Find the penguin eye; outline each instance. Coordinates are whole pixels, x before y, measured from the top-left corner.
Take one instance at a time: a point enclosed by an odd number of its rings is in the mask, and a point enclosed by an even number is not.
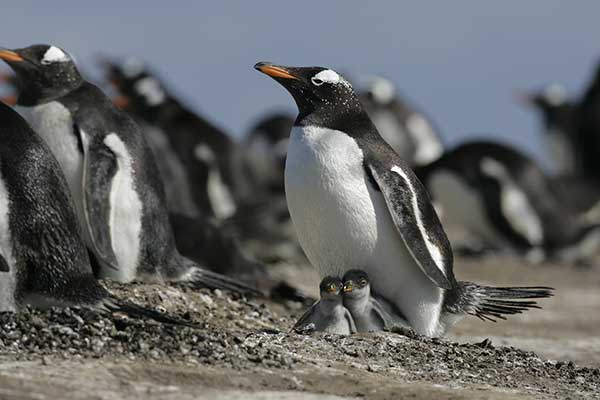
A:
[[[318,78],[313,77],[312,79],[311,77],[311,81],[315,86],[319,86],[323,84],[324,82],[324,81]]]
[[[331,292],[335,292],[337,289],[337,285],[333,283],[328,286],[328,291]]]
[[[368,282],[367,281],[366,279],[362,278],[359,282],[361,286],[366,286]]]

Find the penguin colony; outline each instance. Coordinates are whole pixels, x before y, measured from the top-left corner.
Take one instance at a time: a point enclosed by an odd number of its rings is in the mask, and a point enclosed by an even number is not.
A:
[[[324,67],[293,67],[261,62],[254,67],[284,87],[295,100],[299,114],[272,114],[258,121],[240,143],[209,120],[188,108],[152,70],[136,59],[100,61],[115,94],[112,98],[83,77],[68,51],[53,45],[35,45],[17,49],[0,49],[0,57],[15,73],[0,76],[0,82],[14,92],[0,103],[0,311],[17,312],[24,307],[88,307],[103,313],[124,312],[136,318],[151,318],[164,323],[194,325],[189,321],[132,304],[112,295],[102,286],[101,279],[173,283],[306,302],[304,293],[271,276],[265,264],[283,260],[295,262],[305,256],[320,274],[319,297],[291,329],[304,334],[316,331],[345,334],[407,328],[428,336],[441,336],[466,315],[494,321],[538,307],[537,299],[552,296],[553,289],[545,286],[495,287],[457,280],[454,273],[454,252],[477,257],[494,251],[539,262],[589,263],[600,245],[600,217],[594,185],[598,178],[596,137],[598,76],[580,101],[570,100],[557,85],[522,98],[541,112],[557,174],[547,174],[532,158],[509,146],[485,140],[471,141],[448,149],[438,125],[399,94],[391,81],[377,76],[358,89],[335,70]],[[461,238],[446,235],[457,228],[464,233]],[[572,199],[572,189],[586,194]]]

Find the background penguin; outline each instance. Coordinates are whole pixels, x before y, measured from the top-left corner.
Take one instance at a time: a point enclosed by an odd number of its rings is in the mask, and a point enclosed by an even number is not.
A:
[[[143,316],[170,323],[187,323],[171,317],[121,300],[113,296],[95,280],[86,249],[81,239],[80,228],[69,191],[59,165],[45,144],[16,112],[4,104],[0,104],[0,311],[19,311],[25,304],[38,308],[76,306],[87,306],[102,312],[122,311],[134,316]]]
[[[571,177],[581,174],[582,170],[581,159],[581,143],[577,136],[576,121],[576,105],[567,96],[566,88],[558,84],[552,84],[535,93],[519,95],[519,100],[523,103],[531,106],[540,112],[544,126],[544,139],[547,144],[548,154],[553,165],[553,169],[558,176]]]
[[[303,333],[315,331],[346,335],[357,332],[356,327],[350,312],[343,306],[343,285],[342,280],[338,277],[326,276],[319,285],[320,299],[301,316],[292,329],[299,333]]]
[[[359,96],[367,113],[381,135],[403,160],[407,161],[412,166],[422,165],[433,161],[441,156],[443,149],[442,139],[440,134],[430,119],[410,105],[407,101],[399,96],[393,82],[382,77],[375,76],[371,78],[366,88]]]
[[[533,160],[521,153],[505,145],[482,141],[473,141],[461,145],[446,153],[438,160],[415,171],[427,188],[434,201],[439,204],[443,221],[461,226],[482,239],[487,246],[498,249],[511,249],[521,254],[530,254],[536,262],[546,257],[561,259],[569,254],[567,261],[583,261],[593,255],[596,246],[588,241],[600,239],[597,225],[581,222],[579,217],[558,201],[545,175]],[[584,244],[579,255],[576,249],[579,244]]]
[[[284,196],[284,173],[285,161],[290,132],[294,122],[293,116],[283,113],[276,113],[267,116],[259,120],[249,131],[245,139],[245,146],[247,149],[247,164],[252,176],[252,180],[255,186],[260,188],[267,193],[278,196]]]
[[[341,276],[347,270],[361,268],[369,274],[373,290],[386,301],[395,306],[417,332],[431,336],[443,334],[447,327],[444,319],[445,309],[462,301],[474,304],[468,294],[484,292],[489,300],[498,297],[499,304],[495,309],[496,314],[511,313],[515,307],[529,308],[531,304],[521,302],[523,292],[536,299],[552,295],[550,288],[493,288],[456,281],[453,272],[453,254],[446,235],[423,186],[408,166],[380,136],[364,110],[350,83],[333,70],[320,67],[285,67],[262,62],[255,65],[256,69],[273,78],[290,92],[298,107],[299,114],[292,130],[286,163],[285,178],[286,196],[290,213],[300,242],[312,265],[316,267],[321,276]]]
[[[126,114],[116,108],[98,88],[82,79],[71,57],[57,46],[35,45],[23,49],[0,51],[0,58],[6,61],[16,73],[21,87],[18,103],[34,129],[46,142],[58,160],[74,197],[80,222],[86,234],[86,240],[98,263],[100,276],[126,282],[133,280],[183,281],[214,288],[223,288],[250,293],[255,291],[235,280],[200,268],[197,264],[181,256],[176,248],[168,216],[164,191],[153,156],[137,126]]]
[[[383,299],[376,296],[371,289],[368,274],[364,271],[355,269],[347,271],[342,279],[344,284],[343,295],[343,302],[355,321],[357,332],[375,332],[394,327],[399,327],[408,328],[409,324],[401,313],[390,304]]]
[[[165,131],[174,150],[186,168],[196,202],[205,215],[213,215],[219,218],[225,218],[234,215],[239,202],[249,198],[252,194],[243,165],[243,150],[224,132],[203,117],[192,111],[185,106],[169,92],[163,83],[142,64],[138,61],[130,59],[121,64],[104,61],[108,79],[129,101],[129,111],[151,124]]]

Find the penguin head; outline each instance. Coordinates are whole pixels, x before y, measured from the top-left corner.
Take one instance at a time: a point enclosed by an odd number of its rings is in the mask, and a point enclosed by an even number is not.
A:
[[[354,269],[346,272],[342,278],[343,282],[343,290],[345,298],[354,299],[360,299],[370,295],[370,282],[368,274],[362,270]]]
[[[34,45],[24,48],[11,50],[0,48],[0,59],[4,60],[13,70],[16,74],[20,91],[19,104],[34,104],[57,98],[79,87],[83,80],[71,56],[66,52],[58,47],[50,45]]]
[[[363,112],[361,104],[351,84],[343,77],[333,70],[321,67],[291,67],[276,65],[265,62],[260,62],[255,65],[255,69],[273,78],[285,88],[292,95],[299,109],[298,121],[302,120],[307,117],[316,116],[312,119],[317,119],[321,122],[326,122],[330,119],[358,112]]]
[[[339,277],[327,276],[321,282],[319,286],[321,299],[341,299],[342,289],[343,291],[343,285],[342,281]]]
[[[364,91],[363,96],[368,101],[376,106],[383,107],[388,105],[394,101],[396,97],[396,88],[393,82],[386,78],[379,76],[372,76],[368,81]]]
[[[156,108],[162,106],[169,98],[167,91],[161,81],[151,73],[143,62],[135,58],[131,57],[120,63],[102,60],[102,63],[105,68],[107,77],[111,83],[121,94],[127,103],[127,108],[131,111],[142,114],[146,118],[152,119],[155,116]]]

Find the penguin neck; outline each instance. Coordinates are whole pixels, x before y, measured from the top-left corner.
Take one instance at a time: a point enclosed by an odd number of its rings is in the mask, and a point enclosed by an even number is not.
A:
[[[80,87],[84,80],[75,80],[58,88],[52,88],[50,89],[42,87],[38,85],[21,82],[20,87],[20,91],[17,104],[21,106],[30,107],[54,101],[66,95]]]
[[[354,138],[361,138],[376,130],[374,126],[367,114],[359,104],[358,107],[354,107],[331,110],[331,107],[326,107],[320,108],[308,114],[304,114],[301,112],[295,122],[294,126],[301,127],[315,126],[321,128],[340,131],[345,133]]]

